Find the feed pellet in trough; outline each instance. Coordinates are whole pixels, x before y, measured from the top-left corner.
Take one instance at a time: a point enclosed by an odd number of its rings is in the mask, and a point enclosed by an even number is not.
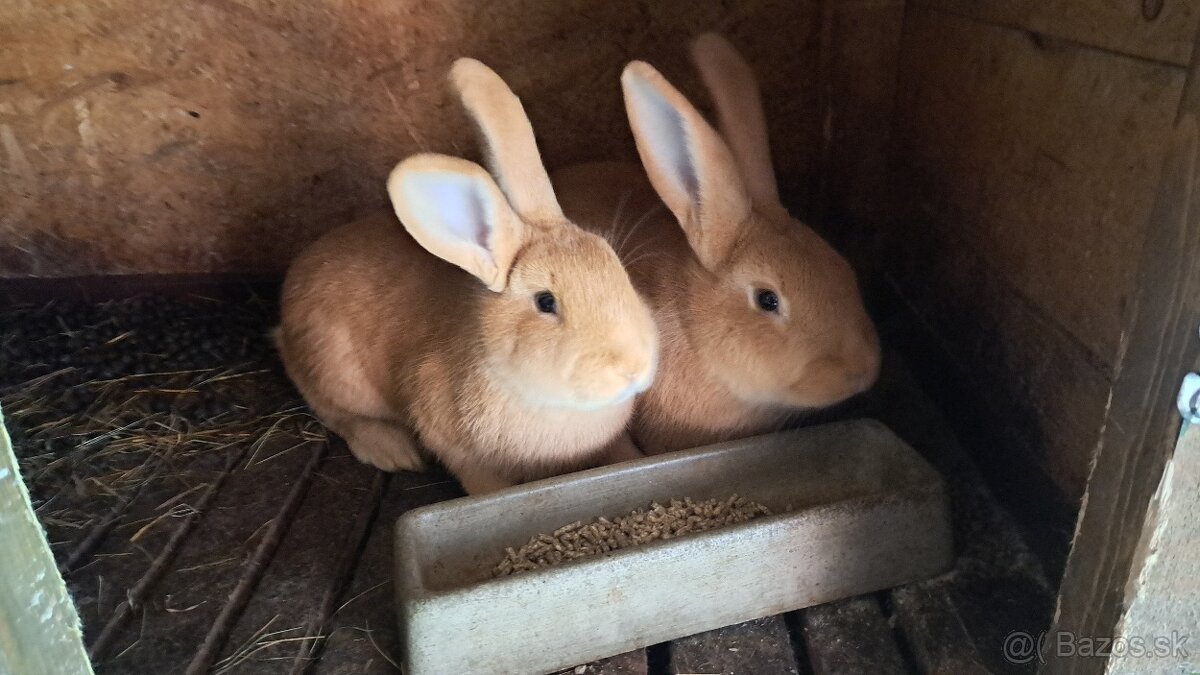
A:
[[[548,567],[564,562],[601,554],[654,541],[672,539],[680,536],[744,522],[771,513],[767,507],[734,494],[726,499],[710,499],[697,502],[689,498],[673,499],[665,506],[655,502],[648,507],[611,520],[600,517],[588,523],[578,521],[565,525],[549,534],[537,534],[519,549],[507,548],[504,558],[493,569],[493,576],[498,577]]]

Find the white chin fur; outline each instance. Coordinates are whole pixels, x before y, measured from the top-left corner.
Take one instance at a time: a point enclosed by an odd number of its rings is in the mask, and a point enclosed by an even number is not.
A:
[[[574,401],[566,402],[561,407],[584,411],[596,411],[620,406],[628,402],[636,395],[637,391],[624,391],[614,398],[606,400],[586,401]]]
[[[625,388],[608,398],[595,398],[591,396],[586,397],[566,392],[548,392],[538,387],[526,385],[510,380],[507,387],[528,405],[535,407],[540,407],[591,412],[628,405],[634,397],[643,392],[649,387],[650,381],[629,383]]]

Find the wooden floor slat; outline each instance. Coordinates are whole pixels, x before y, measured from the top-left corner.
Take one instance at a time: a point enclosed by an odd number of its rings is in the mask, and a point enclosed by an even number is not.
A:
[[[303,481],[312,458],[309,445],[295,447],[296,438],[282,435],[264,446],[249,449],[226,478],[216,501],[203,511],[194,530],[183,544],[168,573],[148,593],[137,622],[126,629],[114,647],[113,656],[104,663],[105,674],[183,673],[221,616],[224,608],[247,576],[255,574],[260,563],[254,556],[278,517],[289,515],[283,510],[298,483]]]
[[[244,449],[232,449],[222,453],[214,453],[190,463],[186,470],[162,476],[145,487],[92,554],[90,561],[74,568],[67,577],[68,584],[81,613],[90,655],[97,667],[113,673],[108,667],[120,637],[129,627],[130,621],[142,612],[151,590],[169,570],[197,523],[209,509],[244,454]],[[177,518],[171,516],[173,506],[167,506],[180,495],[191,493],[186,502],[191,511]]]
[[[231,592],[187,667],[184,675],[205,675],[214,664],[227,639],[258,586],[267,567],[272,561],[283,539],[291,527],[297,511],[311,483],[313,474],[325,455],[327,444],[323,442],[310,442],[309,459],[278,510],[273,516],[253,553],[243,566],[237,585]]]
[[[755,620],[673,641],[670,645],[670,672],[678,674],[753,675],[759,673],[798,674],[800,670],[795,658],[795,651],[782,615]]]
[[[894,591],[892,595],[898,624],[921,672],[930,675],[985,675],[991,674],[961,619],[953,602],[942,587],[932,584],[913,584]]]
[[[462,495],[455,482],[444,474],[434,472],[423,474],[401,472],[392,476],[370,536],[364,548],[345,600],[326,626],[327,637],[322,655],[311,671],[319,675],[369,675],[398,672],[394,664],[399,663],[396,615],[392,580],[394,573],[393,529],[398,518],[409,509]]]
[[[910,672],[902,656],[893,631],[877,600],[871,596],[861,596],[847,600],[822,605],[798,612],[798,622],[803,634],[806,650],[813,675],[902,675]]]
[[[221,659],[228,673],[262,674],[299,673],[311,666],[309,655],[314,647],[319,647],[325,621],[341,603],[381,497],[386,474],[355,460],[339,442],[335,444],[315,475],[290,531],[261,582],[261,590],[242,614],[223,650]],[[274,630],[290,630],[274,638],[263,638],[262,634]]]

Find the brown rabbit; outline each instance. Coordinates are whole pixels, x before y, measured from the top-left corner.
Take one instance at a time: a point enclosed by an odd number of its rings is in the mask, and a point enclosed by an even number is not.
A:
[[[637,288],[650,300],[660,332],[661,362],[655,384],[639,398],[633,429],[634,439],[648,455],[774,430],[798,411],[829,406],[871,387],[878,374],[880,352],[875,329],[864,308],[854,274],[848,263],[812,230],[790,216],[780,202],[771,163],[764,115],[752,69],[723,38],[709,33],[694,41],[692,54],[719,112],[722,135],[656,70],[642,61],[629,64],[621,75],[626,108],[643,166],[608,163],[573,167],[556,174],[556,188],[569,218],[613,240]]]
[[[448,467],[469,493],[481,493],[586,465],[639,456],[625,432],[635,396],[650,385],[657,363],[657,335],[649,309],[635,291],[615,252],[602,238],[578,228],[563,216],[535,145],[533,133],[520,102],[497,75],[478,61],[460,58],[451,69],[451,81],[481,132],[497,182],[482,168],[466,160],[424,153],[402,161],[391,173],[387,187],[396,215],[382,214],[335,229],[307,248],[294,262],[285,281],[277,343],[288,373],[321,421],[345,439],[358,459],[386,470],[421,468],[417,440]]]

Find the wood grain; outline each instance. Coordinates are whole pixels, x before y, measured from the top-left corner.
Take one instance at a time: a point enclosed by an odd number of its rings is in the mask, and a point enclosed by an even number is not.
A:
[[[797,675],[799,671],[788,631],[782,616],[768,617],[683,638],[670,643],[670,673],[693,674],[749,675],[755,673],[772,673]]]
[[[347,578],[357,557],[379,497],[372,489],[377,471],[356,461],[340,442],[335,442],[330,454],[321,464],[285,538],[262,578],[258,592],[238,618],[220,654],[220,665],[231,673],[289,673],[310,666],[310,657],[320,645],[325,622],[343,598]],[[264,632],[285,631],[270,637],[263,637]]]
[[[916,0],[917,5],[936,8],[981,20],[1020,28],[1028,31],[1069,40],[1101,50],[1107,50],[1135,57],[1160,61],[1176,65],[1187,65],[1191,57],[1193,36],[1200,21],[1200,4],[1194,0],[1184,0],[1161,2],[1135,2],[1117,0]]]
[[[812,211],[819,219],[838,222],[827,234],[841,249],[866,265],[876,230],[889,216],[887,161],[896,96],[897,72],[905,4],[900,0],[864,1],[822,0],[821,60],[818,67],[820,89],[805,96],[819,95],[822,153],[818,201]],[[779,148],[786,153],[788,140],[782,136]]]
[[[875,597],[863,596],[843,601],[809,608],[801,613],[799,619],[813,675],[879,675],[909,673],[897,646],[894,634]]]
[[[1014,673],[1036,673],[1036,659],[1017,664],[1005,657],[1005,642],[1013,631],[1037,635],[1049,626],[1053,605],[1053,585],[1047,581],[1042,565],[1023,539],[1021,529],[1012,516],[1003,510],[985,484],[984,477],[929,396],[921,390],[913,373],[891,351],[885,353],[886,373],[874,393],[872,406],[864,413],[880,419],[926,457],[945,477],[953,508],[957,557],[952,571],[939,577],[896,588],[884,597],[884,611],[920,672],[941,673],[973,672]],[[881,325],[885,341],[907,328],[898,321]]]
[[[1080,637],[1113,635],[1121,612],[1133,556],[1145,522],[1147,508],[1175,446],[1179,420],[1173,401],[1184,370],[1194,365],[1199,350],[1194,334],[1200,318],[1200,278],[1195,259],[1200,250],[1200,221],[1190,203],[1195,183],[1197,129],[1195,117],[1190,113],[1181,120],[1172,137],[1172,151],[1164,161],[1163,177],[1141,259],[1127,345],[1113,387],[1112,396],[1062,587],[1052,636],[1065,632]],[[1048,673],[1100,673],[1105,666],[1104,658],[1072,658],[1056,649],[1052,640],[1044,653]]]
[[[290,509],[307,488],[311,462],[310,444],[287,452],[293,438],[282,438],[270,443],[257,455],[234,455],[236,461],[225,474],[214,499],[194,501],[196,525],[178,544],[177,553],[166,559],[158,578],[151,578],[152,567],[129,595],[133,598],[128,625],[118,627],[104,663],[105,673],[183,672],[221,621],[235,620],[257,584],[257,580],[278,542],[271,539],[271,533],[290,524]],[[142,508],[164,502],[164,496],[149,492],[138,500],[158,499],[143,506],[137,502],[126,517],[137,517]],[[136,542],[123,542],[133,561],[141,556]],[[124,581],[119,570],[108,573],[112,584]],[[159,528],[166,529],[179,518],[164,518]],[[112,568],[114,562],[101,559],[98,569]],[[89,568],[82,567],[75,574],[85,574]],[[223,646],[215,643],[210,652]],[[162,625],[170,630],[155,630]]]
[[[239,572],[236,586],[231,590],[187,665],[184,675],[206,675],[214,666],[228,638],[257,590],[266,569],[271,563],[283,539],[289,531],[312,480],[313,475],[323,459],[327,450],[327,442],[308,442],[308,460],[292,484],[281,504],[263,530],[257,545]]]
[[[131,619],[145,616],[149,597],[166,574],[175,567],[176,560],[202,516],[206,514],[244,455],[245,447],[214,453],[190,463],[184,470],[165,477],[139,492],[138,497],[123,514],[114,531],[93,555],[89,563],[76,568],[67,576],[77,604],[93,616],[85,616],[85,635],[88,639],[89,655],[95,664],[109,672],[121,672],[121,666],[112,664],[123,657],[141,638],[141,631],[130,636],[128,628]],[[176,497],[196,492],[195,496],[182,502],[179,519],[170,517],[174,510],[165,506],[180,501]]]
[[[932,675],[983,675],[991,673],[962,621],[957,608],[941,586],[915,584],[895,591],[893,597],[897,612],[897,623],[912,651],[920,672]]]
[[[19,464],[0,412],[0,515],[0,569],[4,569],[4,579],[0,586],[0,633],[3,637],[3,647],[0,651],[0,671],[8,673],[33,673],[54,672],[66,675],[91,675],[92,668],[84,647],[79,617],[37,518],[22,478]]]
[[[687,59],[687,40],[705,30],[722,30],[756,63],[768,92],[767,110],[781,171],[806,183],[816,176],[821,121],[810,93],[815,82],[817,1],[756,0],[732,4],[509,0],[481,5],[424,0],[279,3],[262,0],[188,0],[166,4],[144,0],[92,3],[75,1],[64,3],[3,3],[0,12],[0,198],[0,277],[139,273],[229,272],[277,275],[300,247],[327,229],[384,204],[384,178],[396,161],[416,151],[436,151],[478,157],[470,127],[442,84],[451,61],[471,55],[493,66],[520,95],[537,130],[544,159],[552,168],[574,161],[636,158],[620,99],[619,70],[632,58],[649,59],[696,99],[704,99]]]
[[[324,647],[320,660],[313,664],[309,671],[321,675],[361,675],[399,672],[398,636],[396,626],[396,611],[392,581],[394,574],[393,533],[396,520],[409,509],[462,495],[456,483],[446,475],[434,472],[422,474],[402,472],[391,476],[370,535],[357,562],[352,580],[338,607],[326,623]]]
[[[992,397],[1016,402],[1024,428],[1018,451],[1032,460],[1015,464],[1049,473],[1069,499],[1081,496],[1121,338],[1139,252],[1185,76],[1183,69],[1065,43],[1034,40],[1021,30],[988,24],[917,6],[907,12],[892,148],[897,217],[883,237],[880,254],[885,273],[943,343],[965,377]]]

